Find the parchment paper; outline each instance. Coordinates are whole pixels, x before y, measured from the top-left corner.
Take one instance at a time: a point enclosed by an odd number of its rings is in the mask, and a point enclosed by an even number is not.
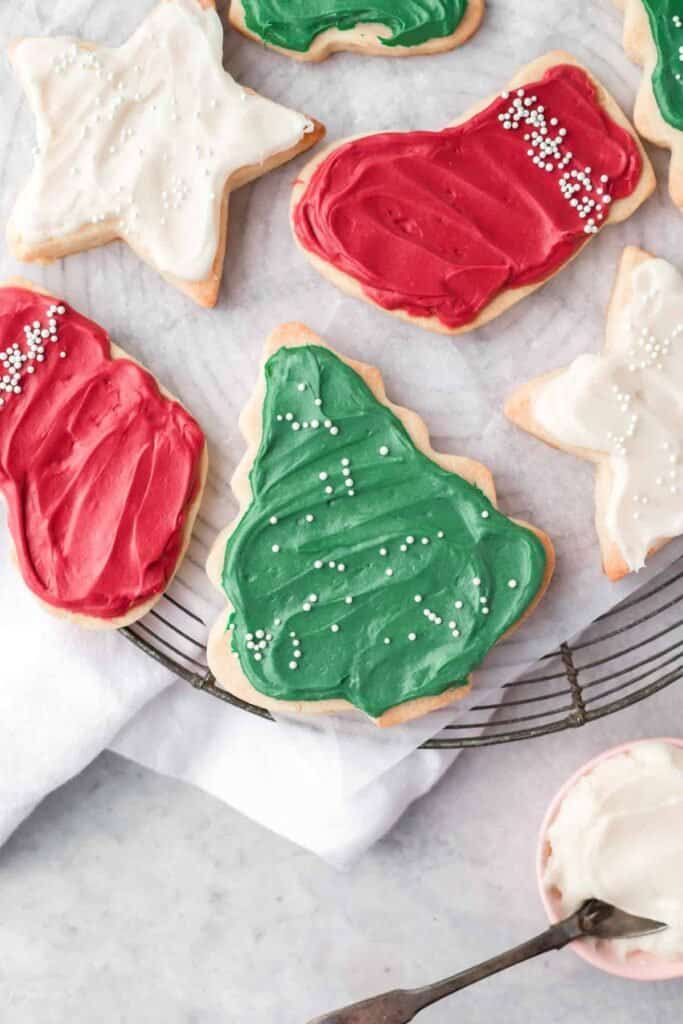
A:
[[[504,398],[516,384],[602,346],[606,308],[620,252],[626,244],[638,244],[681,265],[681,217],[665,191],[668,155],[649,147],[658,174],[659,190],[627,223],[605,229],[574,262],[545,287],[485,328],[454,341],[430,334],[347,297],[323,280],[295,249],[288,223],[289,188],[305,157],[233,195],[225,276],[217,309],[205,312],[168,286],[120,243],[43,268],[16,264],[0,246],[0,277],[21,273],[45,285],[106,326],[115,341],[150,368],[195,414],[209,437],[212,469],[191,555],[182,575],[200,594],[210,619],[222,605],[203,578],[202,561],[217,531],[233,517],[236,507],[227,483],[245,447],[237,426],[238,414],[255,383],[261,347],[269,331],[284,320],[302,320],[344,353],[381,367],[391,399],[418,411],[428,423],[436,449],[472,456],[492,468],[502,511],[542,526],[553,539],[558,556],[556,577],[541,607],[516,635],[497,649],[477,676],[476,698],[499,687],[627,595],[683,551],[681,543],[671,544],[641,573],[615,586],[603,577],[593,523],[593,467],[547,447],[510,426],[501,413]],[[400,60],[338,55],[317,66],[303,66],[226,30],[225,66],[237,79],[271,98],[314,115],[328,126],[328,139],[384,129],[439,129],[480,99],[500,90],[519,67],[554,47],[571,51],[604,83],[630,115],[640,73],[625,57],[621,45],[622,16],[608,0],[490,0],[484,25],[469,44],[447,55]],[[102,3],[97,5],[97,32],[90,32],[94,6],[89,0],[25,0],[19,5],[4,0],[2,24],[15,35],[71,33],[115,46],[124,40],[153,2],[107,4],[107,31]],[[361,726],[355,742],[345,745],[349,727],[330,722],[292,727],[293,744],[302,751],[302,732],[339,756],[344,788],[362,786],[457,714],[458,708],[381,737]],[[3,117],[0,126],[0,219],[4,222],[30,164],[33,127],[28,107],[5,61],[0,77]]]

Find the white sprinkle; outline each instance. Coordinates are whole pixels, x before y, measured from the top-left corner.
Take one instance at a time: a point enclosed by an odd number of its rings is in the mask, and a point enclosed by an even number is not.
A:
[[[298,668],[298,664],[296,661],[293,661],[289,662],[289,668],[290,670],[294,670]]]
[[[463,607],[463,603],[461,600],[457,600],[453,603],[456,609],[460,609]]]
[[[416,634],[411,632],[411,633],[408,634],[408,640],[412,642],[416,640]]]
[[[304,391],[306,386],[305,383],[300,383],[297,385],[297,389],[300,393]]]
[[[507,584],[510,589],[514,589],[518,586],[517,580],[513,579],[510,579]]]
[[[339,632],[340,628],[341,627],[337,624],[332,624],[330,628],[333,633],[335,633]]]
[[[323,562],[320,560],[316,560],[314,563],[314,568],[319,570],[323,568]]]
[[[308,523],[312,523],[314,520],[314,516],[310,513],[305,516],[305,521]]]
[[[473,585],[478,587],[481,583],[481,581],[479,577],[474,577],[472,581]]]
[[[481,513],[481,517],[485,519],[489,518],[489,511],[487,510],[483,510]]]
[[[279,522],[277,516],[271,516],[269,520],[269,521],[271,525],[275,525]]]
[[[389,569],[385,570],[385,574],[388,578],[389,577],[393,576],[393,571],[391,568],[387,568]]]
[[[414,598],[415,603],[421,603],[422,599],[422,595],[418,594],[416,594]]]
[[[319,478],[322,482],[328,479],[328,473],[323,471],[319,473]]]
[[[347,596],[345,599],[345,603],[348,605],[352,604],[353,600],[353,597],[351,596]]]
[[[379,452],[380,456],[386,456],[389,454],[389,450],[387,446],[383,446],[379,448]]]
[[[389,637],[385,637],[383,641],[385,645],[389,645],[391,644],[391,640]]]
[[[278,544],[274,544],[273,546],[272,544],[272,551],[273,553],[277,553],[280,551],[280,547]]]
[[[387,556],[388,552],[386,548],[383,547],[379,549],[379,554],[384,557]]]

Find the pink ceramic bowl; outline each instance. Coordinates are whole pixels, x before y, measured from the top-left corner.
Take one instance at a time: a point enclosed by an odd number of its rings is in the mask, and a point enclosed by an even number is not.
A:
[[[615,953],[611,942],[593,943],[580,940],[571,944],[576,954],[589,963],[606,972],[623,978],[640,981],[659,981],[683,977],[683,959],[672,960],[661,958],[649,953],[634,953],[621,960]],[[550,850],[547,835],[548,830],[555,818],[565,796],[581,777],[587,774],[600,762],[617,754],[624,753],[643,742],[653,742],[640,740],[610,749],[587,763],[564,784],[551,803],[540,830],[537,859],[537,875],[540,894],[549,919],[554,924],[562,915],[559,898],[545,888],[543,877]],[[656,741],[683,747],[683,739],[662,738]]]

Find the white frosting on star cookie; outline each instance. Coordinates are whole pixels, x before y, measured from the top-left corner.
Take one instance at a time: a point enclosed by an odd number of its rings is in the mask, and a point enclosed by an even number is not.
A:
[[[184,280],[199,281],[209,276],[219,243],[221,204],[226,181],[241,168],[262,163],[296,145],[313,126],[303,115],[246,91],[222,68],[223,27],[214,8],[202,9],[196,0],[167,0],[154,9],[130,39],[119,49],[91,46],[71,38],[25,39],[14,48],[13,61],[36,116],[37,142],[33,171],[15,206],[11,220],[11,233],[29,248],[67,237],[92,224],[112,225],[114,231],[162,272]]]
[[[611,320],[605,354],[583,355],[541,387],[533,403],[534,418],[549,438],[562,446],[574,446],[609,455],[611,482],[605,512],[606,526],[631,570],[642,568],[649,550],[657,541],[683,534],[683,276],[663,259],[651,259],[639,264],[630,277],[630,301]]]

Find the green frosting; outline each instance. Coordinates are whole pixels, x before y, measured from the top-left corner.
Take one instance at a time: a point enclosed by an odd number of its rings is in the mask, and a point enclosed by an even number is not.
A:
[[[683,46],[683,0],[642,0],[649,18],[651,30],[657,53],[657,63],[652,76],[653,89],[658,106],[665,121],[677,130],[683,130],[683,62],[681,58],[683,52],[678,49]]]
[[[343,697],[375,718],[396,704],[466,684],[468,674],[532,603],[542,583],[546,561],[545,549],[535,534],[501,515],[479,489],[440,467],[416,449],[401,421],[375,397],[358,374],[323,347],[281,348],[265,365],[267,389],[263,407],[261,444],[250,474],[252,501],[227,543],[222,582],[233,611],[228,628],[244,674],[256,689],[272,698],[309,701]]]
[[[388,46],[415,46],[432,39],[450,36],[460,23],[467,7],[467,0],[294,0],[243,0],[247,28],[268,43],[294,51],[306,52],[319,34],[330,28],[351,29],[358,25],[377,23],[387,26],[391,31],[391,36],[381,41]]]

